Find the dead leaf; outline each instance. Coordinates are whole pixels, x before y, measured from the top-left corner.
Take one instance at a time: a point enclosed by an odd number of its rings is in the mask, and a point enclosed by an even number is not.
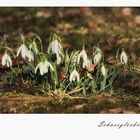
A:
[[[89,72],[93,72],[98,63],[94,63],[96,64],[93,64],[85,69]]]

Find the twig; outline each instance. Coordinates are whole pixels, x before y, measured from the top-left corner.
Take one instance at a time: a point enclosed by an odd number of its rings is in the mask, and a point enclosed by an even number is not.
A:
[[[81,89],[77,89],[73,91],[66,93],[69,95],[73,93],[81,91],[83,88],[79,88]]]

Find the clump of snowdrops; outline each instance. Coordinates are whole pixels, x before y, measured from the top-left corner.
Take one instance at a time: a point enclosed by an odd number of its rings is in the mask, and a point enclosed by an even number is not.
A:
[[[123,47],[119,48],[117,55],[117,59],[119,60],[117,64],[113,66],[106,66],[104,58],[104,54],[99,47],[94,46],[95,50],[92,56],[88,57],[84,44],[82,50],[76,51],[68,52],[68,50],[64,50],[62,44],[60,37],[56,34],[52,34],[49,40],[48,46],[43,47],[40,37],[36,35],[32,38],[21,35],[20,44],[19,48],[17,50],[13,50],[6,46],[2,46],[1,49],[4,53],[1,64],[6,67],[10,69],[12,74],[9,82],[12,83],[22,82],[23,84],[34,83],[42,86],[42,91],[47,93],[51,92],[55,94],[60,93],[68,94],[69,95],[78,93],[83,94],[94,94],[99,93],[103,91],[108,87],[112,87],[114,81],[117,76],[121,70],[127,67],[129,62],[128,57]],[[13,66],[13,62],[15,62],[17,66]]]

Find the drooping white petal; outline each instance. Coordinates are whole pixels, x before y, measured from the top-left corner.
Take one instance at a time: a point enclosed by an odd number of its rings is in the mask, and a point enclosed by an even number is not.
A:
[[[22,44],[19,48],[17,52],[17,58],[21,52],[21,56],[24,60],[28,54],[28,49],[25,44]]]
[[[106,76],[106,70],[104,65],[101,66],[101,71],[103,76]]]
[[[49,48],[51,48],[52,53],[55,54],[59,54],[62,48],[62,47],[58,40],[55,40],[51,42]]]
[[[12,61],[9,55],[8,54],[7,60],[9,64],[9,67],[12,67]]]
[[[73,71],[70,75],[70,82],[72,82],[74,80]]]
[[[10,65],[8,61],[7,62],[6,64],[9,69]]]
[[[40,72],[41,76],[45,74],[44,71],[44,65],[41,61],[40,68]]]
[[[96,48],[95,52],[93,54],[94,58],[93,59],[94,63],[98,63],[102,58],[102,52],[100,48]]]
[[[40,70],[40,75],[44,75],[44,66],[43,62],[41,62],[36,66],[35,71],[36,74],[38,69]]]
[[[88,60],[84,61],[83,62],[83,66],[82,64],[83,68],[85,68],[89,66],[89,64]]]
[[[78,83],[80,81],[80,77],[77,71],[76,76]]]
[[[26,55],[28,55],[26,57],[28,58],[29,62],[34,61],[34,55],[32,51],[30,50],[28,50]]]
[[[123,50],[120,56],[120,61],[122,64],[126,64],[128,60],[128,59],[126,54]]]
[[[8,67],[12,67],[12,61],[10,57],[7,53],[5,53],[2,58],[2,63],[3,67],[5,65]]]
[[[53,71],[54,71],[54,69],[51,63],[50,63],[46,60],[44,63],[44,73],[47,73],[49,68]]]
[[[4,54],[2,58],[2,64],[3,66],[6,65],[6,55]]]
[[[17,50],[17,55],[16,56],[18,57],[21,51],[22,47],[23,46],[19,47],[18,52]]]
[[[85,68],[88,60],[87,58],[87,54],[85,50],[83,50],[78,54],[77,59],[77,63],[79,63],[81,58],[83,59],[83,64],[84,62],[83,67],[84,68]]]
[[[99,52],[95,54],[94,59],[94,63],[98,63],[101,59],[101,52],[100,54]]]
[[[45,61],[44,64],[44,73],[48,73],[49,68],[50,66],[48,61]]]
[[[28,49],[25,45],[22,47],[21,54],[22,58],[25,59],[26,59],[26,56],[28,56]]]
[[[80,77],[77,71],[75,70],[73,70],[70,76],[70,82],[77,80],[79,83]]]
[[[83,50],[78,54],[77,59],[77,63],[79,63],[81,58],[82,58],[83,62],[82,66],[84,67],[82,68],[86,68],[88,64],[88,60],[86,51],[84,50]]]

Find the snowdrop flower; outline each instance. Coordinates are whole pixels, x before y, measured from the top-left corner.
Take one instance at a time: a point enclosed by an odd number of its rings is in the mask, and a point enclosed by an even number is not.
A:
[[[2,63],[3,67],[5,65],[8,67],[12,67],[12,61],[10,57],[7,53],[5,53],[2,58]]]
[[[99,52],[95,54],[93,60],[94,58],[94,63],[98,63],[101,59],[101,57],[102,57],[100,52]]]
[[[102,74],[105,78],[106,74],[106,70],[104,64],[102,64],[101,69]]]
[[[17,52],[17,58],[21,52],[21,57],[24,59],[26,59],[26,57],[28,54],[28,49],[25,44],[22,44],[19,48]]]
[[[125,52],[126,51],[122,51],[121,55],[120,56],[120,60],[121,64],[126,64],[128,60],[127,56]]]
[[[43,62],[41,62],[36,66],[35,71],[36,74],[38,69],[40,70],[40,74],[41,76],[44,75],[44,66]]]
[[[48,73],[49,67],[53,72],[54,70],[54,69],[51,63],[50,63],[46,60],[45,62],[41,62],[37,65],[35,69],[35,73],[37,73],[38,68],[40,70],[40,74],[41,76],[45,74],[46,73]]]
[[[25,44],[22,44],[18,50],[17,54],[17,58],[21,52],[21,56],[24,60],[27,59],[30,61],[28,62],[34,61],[34,55],[32,51],[27,48]]]
[[[101,60],[102,56],[102,51],[98,48],[97,47],[94,53],[93,52],[94,58],[93,57],[94,63],[97,63]]]
[[[77,80],[79,83],[80,77],[77,71],[75,70],[74,69],[70,75],[70,82]]]
[[[63,56],[62,49],[62,47],[60,43],[57,39],[56,39],[52,41],[49,46],[48,53],[51,49],[52,54],[55,54],[56,56],[56,61],[58,65],[60,64]]]
[[[78,54],[77,59],[77,63],[79,63],[81,58],[83,59],[83,68],[87,67],[88,63],[88,61],[87,54],[85,50],[83,50]]]
[[[54,71],[54,69],[51,63],[50,63],[46,60],[44,63],[44,73],[48,73],[49,67],[51,71]]]
[[[29,62],[34,61],[34,55],[32,51],[30,50],[28,50],[26,56],[28,58]]]
[[[58,40],[55,40],[50,43],[49,47],[51,50],[53,54],[59,54],[61,52],[62,48],[62,47]]]

